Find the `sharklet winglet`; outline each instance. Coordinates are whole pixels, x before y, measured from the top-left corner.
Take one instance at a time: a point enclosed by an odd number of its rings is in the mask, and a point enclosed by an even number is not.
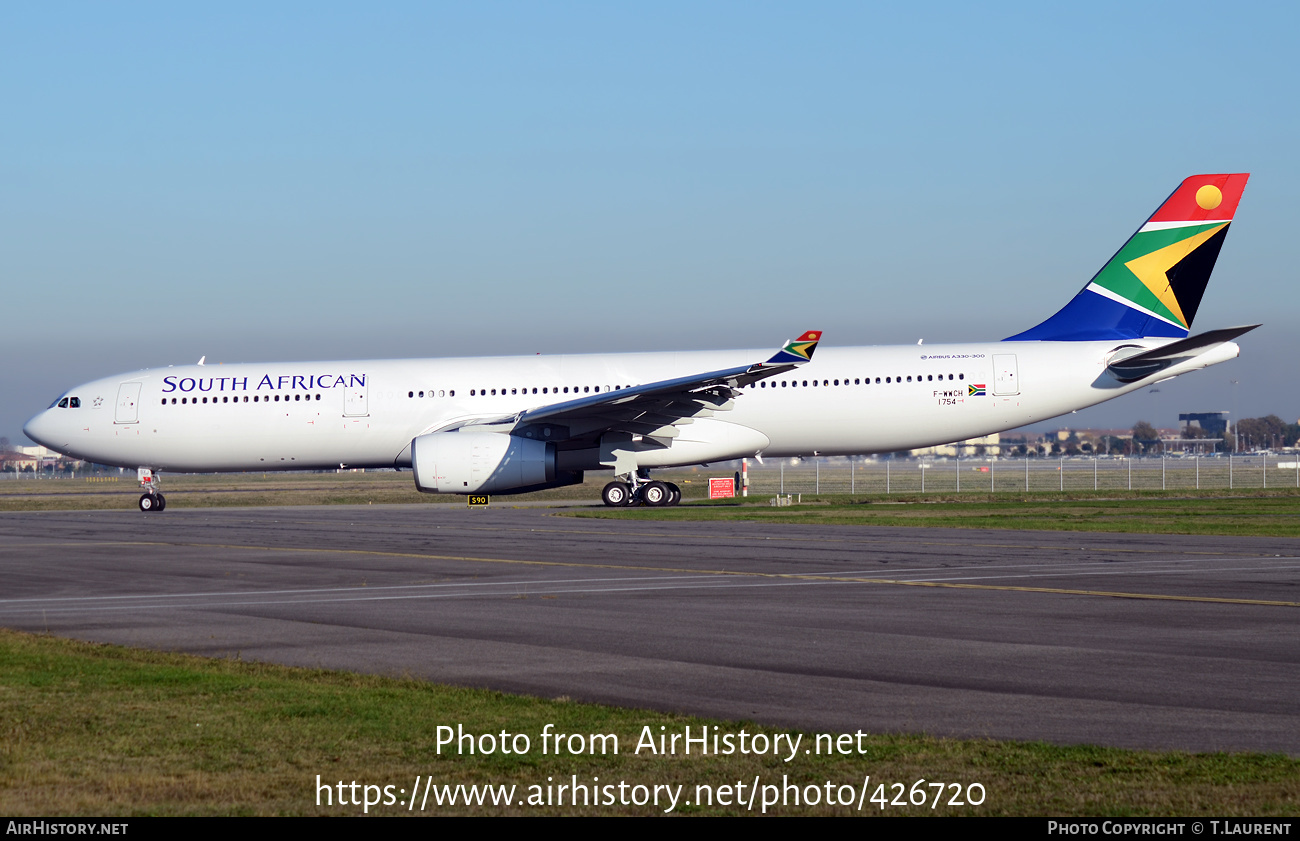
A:
[[[822,334],[820,330],[805,331],[799,338],[787,342],[774,356],[762,363],[757,367],[765,367],[795,365],[801,365],[810,361]]]

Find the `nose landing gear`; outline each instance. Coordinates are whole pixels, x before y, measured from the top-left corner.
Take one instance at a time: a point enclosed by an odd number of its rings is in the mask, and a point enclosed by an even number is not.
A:
[[[142,512],[160,512],[165,510],[166,501],[159,489],[159,477],[153,474],[152,470],[148,468],[138,468],[137,474],[140,485],[145,489],[145,493],[141,495],[138,502],[139,508]]]

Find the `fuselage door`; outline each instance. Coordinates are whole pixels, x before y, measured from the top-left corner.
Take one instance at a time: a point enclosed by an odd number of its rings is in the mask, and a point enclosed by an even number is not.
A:
[[[127,382],[120,384],[115,413],[115,423],[122,424],[138,423],[138,403],[142,385],[142,382]]]
[[[363,381],[358,385],[354,376],[352,383],[346,389],[344,417],[360,417],[368,415],[367,385]]]
[[[995,370],[994,395],[1015,395],[1020,393],[1018,381],[1017,359],[1015,354],[993,354],[993,362]]]

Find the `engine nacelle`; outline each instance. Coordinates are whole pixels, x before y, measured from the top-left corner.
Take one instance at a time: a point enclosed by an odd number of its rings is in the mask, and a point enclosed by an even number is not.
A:
[[[429,493],[506,493],[572,483],[573,477],[565,473],[557,478],[554,444],[500,433],[453,431],[416,436],[411,445],[411,463],[417,490]],[[581,473],[576,473],[577,481],[581,481]]]

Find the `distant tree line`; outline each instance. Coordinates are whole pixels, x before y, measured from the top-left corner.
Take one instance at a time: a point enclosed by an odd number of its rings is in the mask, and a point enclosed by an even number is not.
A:
[[[1130,437],[1107,435],[1094,436],[1072,432],[1062,441],[1031,443],[1026,437],[1003,437],[1002,453],[1024,457],[1038,457],[1092,455],[1119,455],[1134,456],[1160,454],[1165,446],[1156,427],[1142,419],[1133,426]],[[1300,440],[1300,423],[1287,423],[1274,414],[1259,418],[1242,419],[1220,437],[1198,427],[1189,427],[1181,434],[1184,439],[1205,439],[1221,437],[1208,451],[1224,453],[1295,447]]]
[[[1239,421],[1220,436],[1212,436],[1210,432],[1194,426],[1185,429],[1182,437],[1190,439],[1222,438],[1215,445],[1214,450],[1221,453],[1295,447],[1300,438],[1300,423],[1287,423],[1277,416],[1271,414],[1261,418],[1246,418]],[[1133,427],[1131,440],[1134,450],[1140,453],[1158,452],[1161,445],[1158,432],[1148,422],[1140,421]]]
[[[1235,434],[1239,441],[1241,450],[1274,449],[1282,447],[1294,447],[1300,439],[1300,423],[1286,423],[1279,417],[1273,414],[1260,418],[1241,419],[1235,426]]]

